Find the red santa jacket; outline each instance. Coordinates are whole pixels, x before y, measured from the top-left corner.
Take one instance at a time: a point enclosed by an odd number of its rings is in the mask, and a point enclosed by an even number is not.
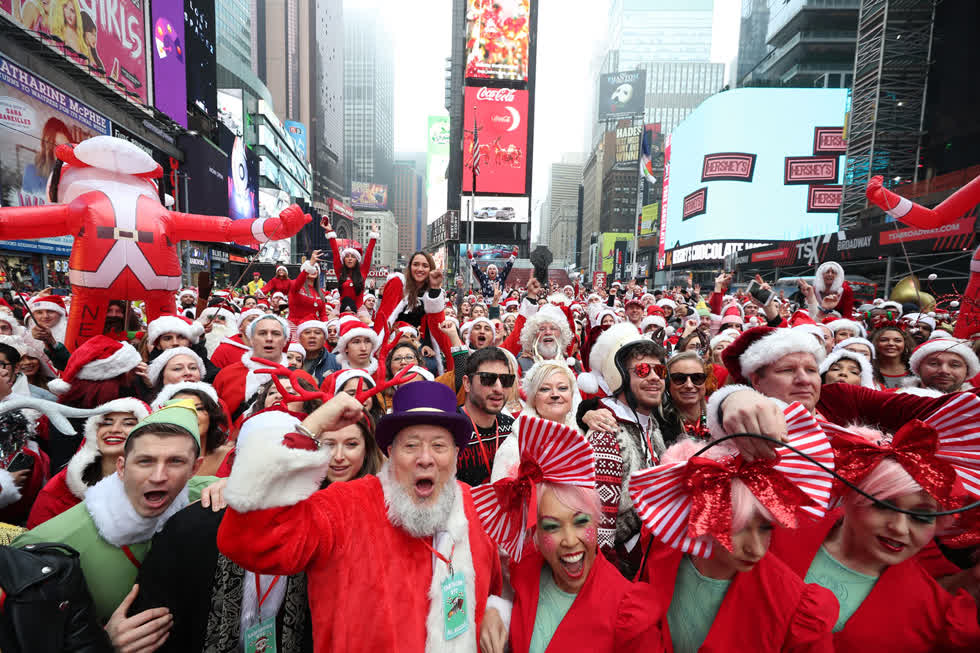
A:
[[[332,485],[298,501],[297,479],[315,471],[294,461],[321,455],[325,468],[328,458],[320,452],[290,451],[283,455],[277,437],[265,438],[259,452],[250,438],[268,435],[252,433],[236,457],[235,469],[229,482],[229,503],[218,534],[219,551],[237,564],[260,573],[291,575],[306,571],[315,648],[318,653],[329,651],[381,651],[399,653],[416,653],[426,650],[433,562],[430,538],[416,538],[389,521],[381,482],[374,476]],[[478,642],[480,626],[489,596],[500,593],[502,580],[497,549],[481,527],[467,486],[457,482],[465,513],[465,534],[455,544],[453,560],[459,573],[467,543],[472,562],[472,574],[474,631],[460,635]],[[252,466],[261,471],[264,461],[267,481],[279,473],[285,476],[269,490],[255,488],[262,496],[250,505],[273,505],[293,501],[292,505],[239,512],[233,507],[242,503],[237,484],[240,478],[253,477]]]
[[[761,653],[771,652],[798,653],[834,652],[831,630],[838,616],[838,603],[830,591],[813,584],[806,584],[770,551],[751,571],[736,574],[727,591],[701,648],[700,653],[744,652]],[[657,603],[669,607],[683,553],[654,541],[646,566],[644,576],[658,594]],[[664,609],[662,627],[667,653],[674,652]],[[862,653],[874,650],[897,650],[901,649],[872,648]]]
[[[290,289],[291,281],[288,277],[282,278],[275,276],[272,279],[265,283],[261,290],[265,296],[271,298],[277,291],[284,295],[288,296]]]
[[[880,577],[871,592],[839,633],[834,633],[834,646],[837,653],[869,653],[873,651],[900,651],[907,653],[938,651],[980,651],[980,627],[977,622],[977,604],[963,589],[953,596],[935,582],[915,559],[911,558],[900,564],[889,567]],[[769,553],[780,557],[799,578],[805,577],[818,550],[841,517],[841,511],[834,511],[818,523],[793,531],[775,529]]]
[[[656,605],[657,595],[647,583],[634,584],[627,580],[601,555],[597,555],[585,582],[545,650],[550,653],[580,650],[592,653],[646,651],[662,650],[661,632],[659,622],[666,610],[666,605]],[[539,552],[533,551],[519,563],[510,565],[510,580],[515,593],[510,630],[511,649],[513,653],[527,653],[533,633],[539,599],[541,570],[545,563]]]
[[[326,321],[328,314],[328,309],[324,298],[320,292],[315,295],[307,294],[306,285],[309,267],[304,264],[297,278],[291,282],[288,295],[289,307],[289,321],[297,325],[309,320],[315,320]]]
[[[250,347],[245,344],[240,334],[236,334],[228,338],[223,339],[210,357],[211,361],[216,367],[221,368],[240,362],[242,355],[251,350]]]
[[[64,512],[78,504],[82,500],[72,493],[66,481],[66,475],[67,469],[61,469],[42,489],[38,494],[31,509],[27,522],[27,528],[31,529]]]
[[[923,419],[955,397],[955,393],[933,398],[901,393],[879,391],[855,385],[840,383],[822,385],[821,395],[816,407],[819,418],[840,425],[849,425],[857,422],[865,424],[877,425],[889,432],[894,432],[913,419]]]

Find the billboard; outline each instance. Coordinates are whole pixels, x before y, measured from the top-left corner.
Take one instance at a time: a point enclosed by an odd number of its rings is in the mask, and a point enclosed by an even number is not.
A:
[[[216,38],[215,15],[215,2],[206,0],[184,0],[184,15],[187,58],[194,64],[187,67],[187,84],[186,88],[188,103],[209,116],[215,116],[217,112],[216,85],[217,66],[215,44]]]
[[[95,0],[57,0],[50,2],[39,0],[0,0],[0,15],[32,33],[71,61],[84,68],[112,89],[119,82],[127,92],[133,93],[144,105],[148,102],[144,7],[143,0],[121,0],[112,3]]]
[[[188,128],[185,35],[185,29],[183,11],[183,0],[153,0],[151,7],[151,19],[152,39],[151,44],[153,67],[154,102],[157,109],[185,128]]]
[[[529,60],[530,8],[531,0],[498,0],[494,2],[483,0],[467,0],[466,49],[466,67],[465,74],[466,78],[527,81]]]
[[[827,126],[842,125],[847,91],[843,89],[811,89],[741,88],[709,97],[670,134],[665,174],[661,247],[672,249],[700,243],[765,242],[800,239],[837,230],[836,201],[839,205],[840,153],[830,152],[834,143],[833,132]],[[686,255],[673,257],[673,263],[704,259]]]
[[[473,210],[476,222],[505,223],[529,223],[529,209],[530,205],[528,197],[480,196],[474,198],[465,194],[461,199],[461,210],[460,221],[469,222],[469,216],[467,210],[471,200],[475,199],[475,206]]]
[[[660,206],[659,202],[656,202],[642,207],[640,230],[640,236],[644,238],[656,235],[658,231]]]
[[[508,261],[513,252],[514,245],[498,244],[473,244],[474,260],[485,270],[486,266],[492,263],[500,266]],[[466,262],[468,243],[460,243],[459,248],[460,262]]]
[[[640,145],[644,129],[643,125],[637,125],[635,126],[624,126],[616,128],[616,147],[614,168],[635,169],[640,157]]]
[[[231,132],[237,136],[243,136],[245,123],[243,96],[242,89],[228,88],[230,89],[217,89],[216,95],[218,120],[226,126]]]
[[[366,209],[373,209],[382,210],[387,208],[387,200],[388,188],[386,185],[367,182],[351,181],[351,206],[355,208]]]
[[[602,232],[600,242],[600,250],[602,265],[602,271],[616,278],[620,279],[624,277],[623,271],[629,267],[629,248],[633,238],[633,233],[618,233]]]
[[[180,193],[179,198],[187,197],[187,208],[180,209],[192,213],[221,216],[228,216],[229,211],[227,187],[229,168],[229,158],[223,151],[197,134],[183,134],[178,139],[178,145],[185,154],[185,163],[180,169],[186,177],[187,189],[186,195]]]
[[[645,104],[646,70],[638,70],[606,74],[600,77],[598,117],[599,122],[627,117],[643,113]]]
[[[296,121],[287,121],[284,122],[284,128],[292,142],[296,152],[303,160],[308,160],[307,133],[306,128],[304,124]]]
[[[219,129],[219,143],[221,148],[228,157],[227,181],[228,217],[234,220],[241,219],[250,219],[258,217],[258,193],[259,157],[246,146],[242,136],[234,134],[222,125]]]
[[[447,170],[449,165],[449,138],[450,122],[448,116],[428,116],[427,127],[426,193],[427,201],[427,209],[426,224],[433,224],[445,211],[448,194]]]
[[[77,143],[96,135],[108,135],[111,131],[110,120],[7,59],[0,55],[0,172],[0,206],[33,206],[47,204],[47,180],[55,164],[54,147],[64,143]],[[0,241],[7,248],[65,255],[69,254],[73,239],[68,236],[35,240]]]
[[[503,88],[466,87],[464,101],[463,192],[472,192],[473,132],[474,118],[479,126],[479,171],[476,182],[478,193],[522,195],[526,192],[527,170],[526,166],[528,97],[528,91]]]

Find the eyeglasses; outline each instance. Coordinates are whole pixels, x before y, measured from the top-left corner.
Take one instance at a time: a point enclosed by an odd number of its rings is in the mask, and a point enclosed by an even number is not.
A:
[[[666,378],[667,374],[667,369],[665,365],[659,364],[639,363],[630,370],[632,374],[638,378],[644,379],[650,375],[651,371],[661,378]]]
[[[392,358],[392,363],[416,362],[418,361],[417,357],[413,355],[404,355],[398,356]]]
[[[669,378],[670,382],[679,386],[684,385],[689,379],[694,386],[701,386],[706,382],[707,374],[703,373],[697,373],[687,374],[678,372],[676,373],[670,373]]]
[[[509,388],[513,386],[517,375],[506,373],[508,374],[501,374],[486,372],[477,372],[476,374],[480,379],[482,385],[488,387],[495,385],[499,379],[503,388]]]

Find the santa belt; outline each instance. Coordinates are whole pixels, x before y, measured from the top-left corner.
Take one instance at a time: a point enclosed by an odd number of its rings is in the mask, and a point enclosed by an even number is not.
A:
[[[99,226],[96,229],[96,234],[98,238],[118,240],[131,240],[143,243],[152,244],[154,239],[154,233],[151,231],[138,231],[122,229],[117,227]]]

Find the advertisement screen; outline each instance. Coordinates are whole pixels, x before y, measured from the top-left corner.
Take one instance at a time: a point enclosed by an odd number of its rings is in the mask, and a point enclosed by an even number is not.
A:
[[[655,235],[658,231],[660,203],[653,203],[642,207],[640,233],[640,237],[647,237]]]
[[[256,218],[258,209],[258,193],[259,159],[245,144],[242,137],[234,134],[222,125],[219,129],[219,137],[221,148],[228,157],[227,187],[228,205],[228,217],[234,220]]]
[[[622,169],[635,169],[640,157],[640,147],[644,129],[642,125],[624,126],[616,128],[616,150],[614,167]]]
[[[244,110],[242,89],[218,89],[216,94],[217,104],[217,114],[219,121],[225,125],[232,133],[238,136],[244,136]]]
[[[216,80],[217,70],[215,44],[216,38],[215,15],[215,2],[206,0],[184,0],[184,17],[187,53],[188,61],[194,64],[187,67],[187,87],[188,103],[209,116],[215,116],[217,111],[216,90]]]
[[[466,78],[526,81],[528,77],[530,6],[531,0],[498,0],[491,2],[484,0],[467,0],[466,49]]]
[[[484,268],[489,264],[493,263],[499,266],[507,261],[513,252],[514,246],[502,244],[473,244],[474,260]],[[460,262],[466,262],[468,244],[462,242],[459,246]]]
[[[304,160],[308,160],[307,135],[305,124],[299,122],[286,120],[284,124],[285,129],[291,140],[298,155]]]
[[[178,146],[185,152],[185,162],[181,169],[187,178],[187,191],[188,205],[187,212],[219,216],[229,216],[228,187],[229,157],[220,149],[198,135],[182,135],[178,140]]]
[[[628,267],[630,263],[629,256],[629,247],[634,235],[630,233],[610,233],[606,232],[601,234],[600,251],[602,262],[602,271],[621,279],[624,266]]]
[[[473,150],[473,132],[474,117],[478,125],[479,159],[476,191],[480,193],[521,194],[526,193],[526,165],[528,92],[506,88],[466,87],[464,105],[463,192],[472,192]]]
[[[151,7],[151,19],[152,39],[150,44],[152,52],[154,88],[154,100],[156,108],[184,127],[188,128],[187,109],[186,56],[185,47],[185,29],[183,13],[183,0],[153,0]]]
[[[600,122],[608,120],[626,117],[644,112],[645,100],[646,70],[639,70],[607,74],[600,77],[598,118]]]
[[[57,145],[70,142],[77,143],[96,135],[110,135],[110,120],[5,58],[0,56],[0,170],[0,203],[4,206],[33,206],[47,204],[47,182],[55,163],[54,149]],[[0,241],[9,248],[65,255],[69,253],[73,240],[70,236],[21,241]]]
[[[529,197],[477,196],[475,200],[475,206],[473,210],[476,222],[505,223],[529,223]],[[460,220],[466,223],[469,219],[469,213],[467,209],[474,198],[465,194],[461,199],[461,209]]]
[[[384,210],[387,206],[387,201],[388,187],[385,185],[366,182],[353,181],[351,184],[351,204],[354,208],[373,209]]]
[[[665,231],[661,246],[670,249],[696,243],[795,240],[837,230],[836,210],[827,210],[841,177],[840,153],[813,154],[821,147],[819,127],[842,126],[847,91],[843,89],[793,89],[741,88],[709,97],[671,132],[669,151],[669,181],[664,182]]]
[[[426,224],[432,224],[445,212],[448,193],[448,182],[446,174],[449,163],[449,136],[450,124],[448,116],[428,116],[426,183],[427,211]]]
[[[111,3],[100,0],[58,0],[51,2],[40,0],[1,0],[0,15],[29,31],[70,60],[90,71],[92,75],[114,88],[117,81],[127,90],[134,93],[143,104],[148,102],[144,9],[142,0],[120,0]],[[44,35],[55,37],[56,41]]]

